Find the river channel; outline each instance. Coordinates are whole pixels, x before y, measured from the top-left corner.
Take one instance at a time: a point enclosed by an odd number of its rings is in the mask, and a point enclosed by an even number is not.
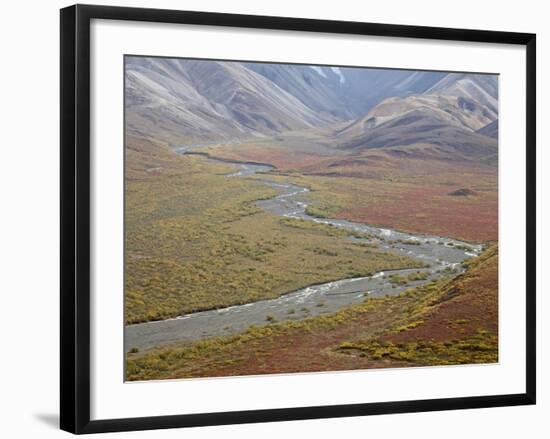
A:
[[[263,326],[274,320],[278,321],[293,320],[333,312],[347,305],[362,301],[368,296],[396,295],[407,288],[431,281],[449,273],[458,274],[463,271],[462,262],[478,255],[482,250],[482,246],[443,237],[408,233],[344,220],[312,217],[306,213],[308,189],[297,185],[277,182],[269,178],[269,172],[274,169],[271,165],[220,160],[205,156],[205,160],[234,165],[236,170],[226,175],[227,178],[241,178],[256,174],[260,177],[259,181],[274,188],[280,193],[272,199],[257,201],[258,206],[275,215],[329,224],[335,227],[361,232],[371,235],[367,242],[377,244],[379,250],[407,256],[421,261],[428,268],[381,271],[371,276],[336,280],[331,282],[306,287],[286,294],[274,299],[265,300],[213,310],[192,313],[165,320],[125,326],[125,351],[135,348],[142,350],[162,345],[242,332],[252,325]],[[417,271],[428,272],[428,278],[400,285],[390,282],[390,276],[395,274],[404,275]],[[180,154],[198,154],[182,148]],[[342,239],[363,240],[357,238],[343,237]]]

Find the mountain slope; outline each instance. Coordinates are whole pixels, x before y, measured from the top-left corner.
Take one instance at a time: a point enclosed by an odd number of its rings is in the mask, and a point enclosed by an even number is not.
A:
[[[130,133],[146,136],[151,136],[169,143],[179,140],[186,142],[204,142],[254,136],[270,136],[280,132],[326,125],[335,121],[334,117],[318,114],[293,96],[262,76],[237,63],[161,58],[127,57],[126,62],[126,112],[127,128]]]
[[[388,98],[374,108],[365,115],[350,124],[338,133],[344,136],[361,135],[365,130],[372,129],[384,123],[407,115],[411,112],[417,110],[424,110],[434,114],[451,125],[460,126],[470,130],[476,130],[485,126],[497,117],[496,113],[490,111],[485,107],[470,99],[461,97],[429,95],[416,95],[403,98]]]
[[[447,75],[443,72],[423,72],[407,70],[373,69],[357,68],[339,68],[346,79],[345,85],[348,93],[347,100],[348,104],[356,111],[357,116],[361,116],[385,99],[389,97],[400,97],[422,93]]]
[[[468,130],[457,124],[453,124],[430,109],[416,109],[400,117],[392,119],[356,138],[344,144],[343,147],[349,149],[362,149],[396,147],[407,147],[417,145],[431,145],[444,148],[446,153],[454,153],[462,157],[485,157],[495,154],[497,148],[495,140]]]
[[[167,58],[127,57],[125,66],[126,110],[127,134],[163,142],[168,145],[198,145],[216,142],[229,142],[257,137],[276,137],[282,133],[310,129],[322,133],[327,144],[353,150],[393,147],[406,147],[418,144],[442,147],[461,156],[482,157],[496,154],[496,141],[485,131],[479,131],[498,119],[498,84],[496,75],[463,74],[401,70],[262,63],[249,63]]]
[[[499,128],[498,119],[497,119],[478,130],[477,133],[497,139],[498,139],[498,130]]]
[[[437,83],[428,89],[424,94],[435,94],[468,98],[474,100],[480,104],[485,106],[494,113],[498,113],[498,81],[496,75],[468,74],[462,74],[450,73],[443,78]]]
[[[297,98],[305,105],[316,112],[328,114],[341,120],[348,120],[357,117],[359,113],[347,103],[346,90],[341,82],[342,77],[329,68],[318,67],[314,70],[310,66],[286,64],[244,63],[245,67],[261,75]]]
[[[497,151],[497,141],[481,129],[488,127],[498,119],[497,90],[496,76],[448,74],[422,94],[400,97],[387,98],[361,117],[336,132],[341,147],[345,149],[362,149],[411,146],[417,144],[444,147],[448,152],[455,153],[462,157],[471,157],[482,158],[495,155]]]
[[[308,107],[320,113],[328,113],[342,120],[356,119],[385,98],[393,96],[404,96],[416,93],[422,93],[446,76],[444,72],[424,72],[404,70],[373,69],[354,67],[339,67],[262,63],[243,63],[246,67],[260,74],[297,98]]]

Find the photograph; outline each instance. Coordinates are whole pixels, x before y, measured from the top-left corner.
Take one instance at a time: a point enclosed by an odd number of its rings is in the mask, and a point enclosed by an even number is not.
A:
[[[436,0],[377,2],[321,2],[224,0],[104,0],[85,3],[31,1],[9,3],[1,29],[5,63],[2,73],[4,163],[0,176],[2,192],[2,291],[7,302],[1,324],[4,417],[0,437],[53,439],[86,434],[103,438],[204,439],[334,439],[342,435],[432,439],[524,438],[549,430],[550,380],[540,380],[549,353],[550,319],[545,319],[545,291],[550,291],[550,227],[550,164],[548,116],[550,26],[542,4],[468,0],[444,7]]]
[[[124,316],[124,381],[158,380],[486,364],[499,363],[499,73],[439,71],[387,67],[296,64],[254,60],[206,59],[125,54],[123,70],[124,106]]]

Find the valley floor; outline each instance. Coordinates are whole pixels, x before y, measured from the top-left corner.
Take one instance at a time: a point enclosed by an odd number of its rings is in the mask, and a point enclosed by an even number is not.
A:
[[[498,167],[480,161],[451,159],[432,146],[419,145],[402,148],[371,149],[351,155],[347,152],[321,148],[304,135],[304,139],[275,142],[266,141],[227,145],[204,149],[214,157],[245,161],[249,160],[275,165],[282,179],[313,189],[310,198],[316,205],[309,213],[371,224],[414,233],[434,234],[469,241],[498,241]]]
[[[127,355],[127,380],[138,380],[301,372],[459,364],[490,363],[498,361],[498,332],[497,303],[498,249],[493,246],[471,262],[466,272],[454,279],[435,282],[408,290],[397,297],[385,298],[371,298],[330,315],[311,318],[295,322],[277,323],[260,328],[254,327],[240,335],[207,339],[187,346],[176,346]]]
[[[418,260],[359,243],[328,226],[295,224],[261,210],[254,201],[272,198],[277,192],[254,178],[227,178],[230,167],[208,163],[199,157],[177,156],[168,148],[130,137],[127,147],[126,189],[126,258],[125,315],[127,324],[166,319],[184,314],[276,297],[304,286],[336,279],[370,275],[383,269],[419,267]],[[469,263],[466,272],[455,278],[444,278],[410,289],[395,297],[373,297],[330,314],[253,327],[240,334],[204,339],[200,341],[127,353],[126,379],[137,380],[278,373],[491,362],[498,361],[498,252],[495,244]],[[299,150],[290,158],[284,148],[241,146],[237,148],[205,148],[211,154],[224,158],[270,163],[278,167],[274,179],[310,188],[308,214],[320,217],[343,218],[403,230],[447,236],[478,242],[497,241],[497,175],[493,167],[412,157],[405,161],[395,156],[370,152],[352,163],[330,153],[315,156]],[[467,195],[452,195],[464,188]]]
[[[125,316],[127,324],[165,319],[192,312],[219,308],[272,298],[303,287],[343,278],[369,276],[381,270],[423,267],[416,259],[379,250],[376,245],[369,246],[343,238],[352,233],[326,226],[306,224],[300,227],[285,219],[266,212],[254,203],[274,196],[278,193],[272,188],[252,179],[225,177],[235,168],[212,164],[199,157],[174,155],[171,151],[149,144],[146,148],[156,148],[156,155],[147,154],[146,167],[140,163],[139,142],[128,149],[126,192]]]

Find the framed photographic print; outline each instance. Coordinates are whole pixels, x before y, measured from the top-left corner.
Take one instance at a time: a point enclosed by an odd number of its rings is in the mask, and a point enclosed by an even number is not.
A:
[[[61,428],[74,433],[84,433],[535,404],[535,38],[533,34],[194,12],[77,5],[61,10]]]

